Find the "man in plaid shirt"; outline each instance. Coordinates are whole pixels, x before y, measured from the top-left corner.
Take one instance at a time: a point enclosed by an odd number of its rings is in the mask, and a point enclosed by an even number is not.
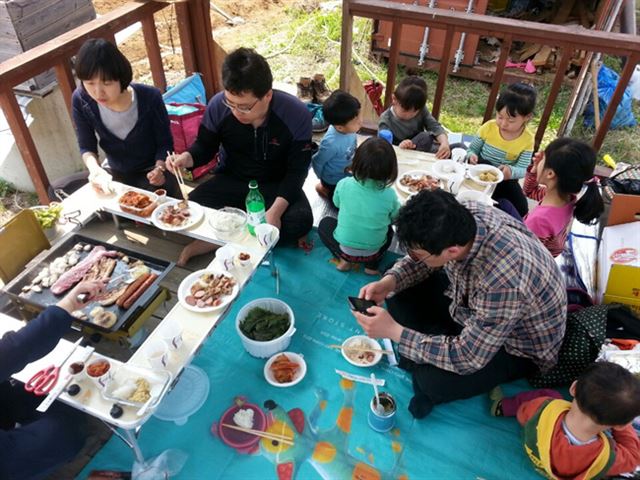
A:
[[[353,312],[365,332],[373,338],[389,338],[398,343],[402,367],[412,371],[414,395],[408,408],[416,418],[423,418],[438,404],[487,392],[495,386],[554,366],[565,331],[567,298],[564,282],[553,259],[547,250],[523,223],[492,207],[476,203],[460,204],[447,192],[438,190],[415,195],[401,210],[396,222],[399,241],[409,254],[397,262],[382,279],[361,288],[360,296],[380,304],[387,298],[388,311],[378,306],[370,307],[367,315]]]

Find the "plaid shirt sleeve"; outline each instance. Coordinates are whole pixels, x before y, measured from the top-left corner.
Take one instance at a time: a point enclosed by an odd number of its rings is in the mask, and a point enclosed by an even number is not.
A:
[[[396,287],[395,292],[399,292],[403,290],[419,283],[427,279],[434,270],[423,263],[413,261],[409,256],[405,256],[394,264],[386,273],[388,275],[390,274],[394,276],[396,281]]]
[[[404,328],[399,345],[400,354],[418,363],[428,363],[442,369],[460,374],[469,374],[479,370],[485,366],[505,343],[520,317],[518,295],[517,290],[493,288],[477,295],[473,303],[473,310],[467,309],[468,314],[458,313],[466,317],[465,326],[458,336],[428,335]]]

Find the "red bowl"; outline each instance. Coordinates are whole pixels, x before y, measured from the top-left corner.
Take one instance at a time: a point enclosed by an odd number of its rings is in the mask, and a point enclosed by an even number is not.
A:
[[[251,447],[259,443],[260,437],[252,434],[224,427],[223,424],[235,425],[233,418],[235,413],[242,409],[250,409],[254,411],[254,424],[252,429],[257,430],[264,430],[267,424],[267,420],[263,411],[255,404],[246,403],[241,406],[234,405],[224,412],[218,424],[218,433],[221,440],[230,447],[243,450]]]

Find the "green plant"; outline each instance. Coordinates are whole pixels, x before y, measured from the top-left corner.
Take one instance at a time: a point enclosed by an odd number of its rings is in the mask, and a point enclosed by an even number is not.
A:
[[[9,182],[1,178],[0,179],[0,198],[3,198],[16,191],[15,187]]]

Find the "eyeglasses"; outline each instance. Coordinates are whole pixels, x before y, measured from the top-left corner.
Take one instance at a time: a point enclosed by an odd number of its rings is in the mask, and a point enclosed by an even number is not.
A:
[[[415,250],[411,249],[407,249],[407,253],[410,258],[415,262],[422,262],[427,259],[433,256],[433,254],[431,253],[426,253],[428,254],[422,256],[418,256],[415,251]]]
[[[257,99],[251,106],[240,106],[231,104],[226,98],[227,97],[223,96],[222,101],[223,104],[230,109],[238,112],[243,114],[247,114],[251,112],[252,110],[257,104],[261,99]]]

